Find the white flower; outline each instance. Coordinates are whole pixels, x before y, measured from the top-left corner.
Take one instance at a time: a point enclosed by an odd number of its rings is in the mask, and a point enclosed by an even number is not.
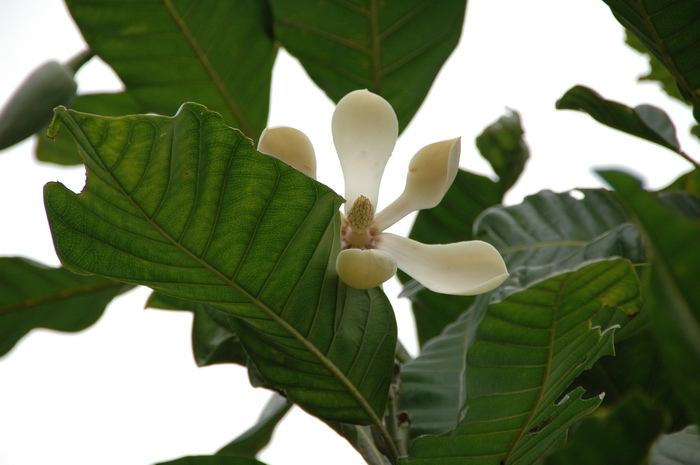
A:
[[[404,192],[390,205],[375,215],[380,182],[386,163],[391,155],[398,136],[398,123],[394,110],[386,100],[366,90],[359,90],[347,94],[338,104],[332,117],[332,134],[345,179],[345,214],[342,221],[342,250],[337,257],[336,268],[339,276],[349,286],[362,289],[378,286],[393,276],[398,267],[432,291],[457,295],[474,295],[490,291],[500,285],[508,275],[504,261],[498,251],[491,245],[482,241],[468,241],[450,244],[428,245],[383,231],[411,212],[434,207],[439,204],[457,175],[460,153],[460,138],[430,144],[419,151],[410,162]],[[287,127],[266,128],[259,140],[258,150],[281,159],[311,177],[315,177],[315,157],[312,144],[303,132]]]

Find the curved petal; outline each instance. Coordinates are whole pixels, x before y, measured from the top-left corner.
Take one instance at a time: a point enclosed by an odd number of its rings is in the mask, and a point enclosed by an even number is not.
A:
[[[460,137],[431,144],[419,150],[410,162],[404,191],[395,201],[376,215],[375,225],[381,232],[410,213],[417,210],[432,208],[439,204],[456,177],[458,171],[461,148]]]
[[[262,134],[258,143],[258,151],[276,157],[312,178],[316,179],[316,162],[314,149],[312,144],[308,137],[302,132],[294,128],[282,126],[278,126],[265,129]]]
[[[337,258],[336,265],[336,269],[341,280],[351,287],[358,289],[369,289],[380,285],[395,275],[397,268],[396,260],[389,253],[374,249],[363,250],[354,248],[341,251]]]
[[[491,245],[482,241],[468,241],[450,244],[427,245],[402,237],[391,234],[382,234],[379,248],[392,254],[397,261],[398,267],[432,291],[445,294],[460,295],[474,295],[484,293],[497,288],[508,276],[506,266],[499,252]]]
[[[334,142],[343,171],[345,183],[346,212],[360,195],[365,195],[376,209],[380,181],[386,164],[395,145],[398,135],[398,121],[392,106],[381,97],[366,90],[358,90],[348,94],[338,102],[332,118],[332,130]]]

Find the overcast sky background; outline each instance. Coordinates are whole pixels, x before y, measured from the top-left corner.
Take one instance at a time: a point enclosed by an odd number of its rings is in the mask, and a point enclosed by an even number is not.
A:
[[[546,189],[557,191],[602,185],[592,168],[620,167],[642,176],[649,187],[662,187],[690,168],[689,163],[667,150],[604,127],[582,113],[554,110],[555,101],[576,84],[588,85],[606,97],[633,106],[646,102],[664,108],[676,123],[683,148],[697,159],[700,155],[698,143],[687,134],[693,117],[685,107],[666,98],[654,84],[638,84],[635,79],[647,69],[646,60],[622,44],[623,30],[601,0],[542,0],[534,3],[517,0],[471,0],[462,41],[441,72],[420,112],[402,135],[387,168],[379,208],[388,204],[402,189],[409,158],[426,143],[462,136],[461,167],[482,173],[492,174],[474,147],[474,137],[511,107],[521,114],[532,156],[524,174],[505,201],[518,204],[524,196]],[[98,323],[84,332],[71,335],[42,330],[34,331],[0,361],[0,465],[70,464],[75,465],[144,465],[188,455],[212,453],[253,424],[271,393],[250,387],[245,369],[232,365],[196,368],[190,346],[191,314],[142,309],[150,291],[141,288],[115,300]],[[28,257],[51,266],[58,266],[43,208],[42,187],[48,181],[60,181],[79,192],[84,183],[84,170],[37,163],[33,157],[34,141],[28,141],[0,153],[0,255]],[[47,59],[65,61],[85,46],[61,0],[0,1],[0,106],[27,74]],[[270,125],[291,125],[307,133],[317,148],[319,179],[342,193],[342,178],[329,131],[333,104],[307,77],[296,61],[281,51],[274,73]],[[319,421],[295,407],[279,427],[272,444],[260,457],[270,464],[359,464],[364,462],[347,443]],[[107,67],[95,59],[77,74],[81,93],[120,89],[120,84]],[[395,303],[401,339],[413,354],[417,350],[408,303],[395,299],[401,288],[393,282],[384,288]],[[411,218],[392,227],[393,232],[407,233]]]

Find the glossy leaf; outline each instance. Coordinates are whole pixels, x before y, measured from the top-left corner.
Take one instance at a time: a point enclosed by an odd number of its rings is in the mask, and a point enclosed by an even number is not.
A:
[[[547,458],[544,465],[596,465],[606,463],[613,463],[617,465],[640,465],[645,463],[652,445],[667,425],[667,419],[663,410],[653,404],[650,398],[638,393],[626,398],[613,408],[601,409],[581,421],[564,448],[556,452]]]
[[[620,23],[636,35],[657,58],[668,68],[675,78],[682,95],[696,106],[700,108],[700,4],[694,0],[659,0],[642,2],[634,0],[604,0]]]
[[[511,112],[488,126],[477,139],[477,146],[482,156],[491,164],[500,180],[494,181],[487,177],[460,170],[455,180],[440,204],[435,208],[419,211],[410,234],[411,238],[424,243],[450,243],[473,239],[473,222],[485,209],[501,203],[504,195],[519,177],[529,156],[529,150],[523,139],[524,134],[518,112]],[[406,284],[402,295],[411,299],[420,345],[438,335],[446,325],[455,320],[474,301],[473,297],[456,296],[434,293],[408,277],[400,274],[401,279]]]
[[[82,112],[106,116],[119,116],[142,113],[146,111],[126,92],[119,93],[87,94],[78,96],[69,108]],[[37,143],[35,152],[36,158],[40,161],[54,163],[61,165],[75,165],[82,164],[82,159],[79,154],[72,139],[69,135],[59,133],[55,139],[49,138],[47,134],[48,126],[37,133]]]
[[[681,154],[680,144],[677,139],[675,127],[664,111],[650,105],[640,105],[634,108],[629,107],[617,102],[605,99],[593,90],[583,86],[575,86],[566,93],[556,104],[557,109],[577,110],[587,113],[598,121],[610,127],[660,145]]]
[[[148,115],[105,118],[58,108],[53,129],[67,130],[76,139],[88,171],[88,182],[78,196],[57,182],[45,186],[45,204],[58,256],[71,269],[144,285],[174,297],[202,302],[230,316],[232,326],[255,365],[271,387],[283,391],[290,400],[326,420],[380,424],[393,366],[396,330],[393,312],[385,295],[378,289],[363,291],[349,289],[340,284],[332,266],[340,245],[339,196],[286,164],[256,151],[251,140],[223,123],[221,116],[197,104],[185,104],[174,118]]]
[[[260,451],[269,443],[275,428],[292,406],[285,398],[277,394],[273,394],[261,414],[257,423],[231,442],[219,450],[215,455],[225,456],[248,457],[255,458]]]
[[[692,425],[679,432],[663,436],[655,446],[652,451],[651,458],[651,465],[677,465],[694,464],[700,462],[700,436],[697,425]]]
[[[184,310],[193,312],[192,341],[193,352],[197,365],[201,367],[221,363],[235,363],[245,366],[248,361],[248,357],[243,346],[231,326],[228,315],[208,306],[201,302],[181,299],[160,293],[154,292],[150,297],[147,303],[147,307],[171,310]]]
[[[270,0],[274,18],[275,36],[286,50],[299,59],[313,81],[335,102],[353,90],[367,89],[387,99],[396,112],[401,130],[408,124],[424,100],[438,72],[459,41],[463,23],[466,3],[462,0],[450,0],[444,1],[404,0],[400,2],[378,2],[365,0],[357,2],[318,2],[311,0]]]
[[[652,194],[643,190],[639,181],[625,173],[609,171],[600,174],[620,195],[623,202],[633,213],[647,238],[651,259],[648,288],[654,332],[659,342],[659,347],[679,397],[683,400],[694,422],[700,422],[700,406],[697,401],[700,397],[700,378],[686,374],[697,373],[697,368],[700,364],[700,289],[697,285],[697,278],[700,274],[700,222],[680,216],[654,199]]]
[[[216,0],[177,1],[143,0],[136,2],[126,2],[114,0],[66,0],[67,6],[91,50],[112,67],[124,83],[127,90],[145,111],[161,114],[173,114],[184,101],[198,102],[221,114],[228,125],[238,128],[251,138],[257,138],[266,125],[268,109],[272,66],[277,52],[271,34],[270,14],[266,2],[247,0],[235,2],[223,2]]]
[[[0,356],[4,355],[24,336],[31,330],[37,328],[45,328],[70,332],[80,331],[95,323],[102,314],[107,304],[116,296],[128,290],[130,286],[114,281],[98,277],[77,275],[63,268],[50,268],[20,257],[0,257]]]
[[[474,339],[467,351],[463,387],[466,397],[457,428],[440,436],[423,436],[413,442],[410,457],[405,463],[418,464],[453,464],[469,462],[476,465],[521,464],[532,463],[557,442],[573,422],[594,410],[602,400],[598,397],[582,398],[583,389],[579,388],[567,394],[563,391],[582,371],[591,367],[599,357],[613,353],[613,328],[604,329],[592,325],[592,319],[605,307],[616,307],[625,312],[634,311],[640,304],[639,284],[631,264],[627,260],[616,259],[589,263],[572,272],[557,275],[508,296],[505,300],[491,304],[475,332]]]

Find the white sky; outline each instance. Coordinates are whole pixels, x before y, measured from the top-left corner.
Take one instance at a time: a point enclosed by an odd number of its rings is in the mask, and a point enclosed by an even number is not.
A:
[[[589,85],[605,97],[631,105],[653,103],[669,112],[677,125],[682,146],[698,159],[698,143],[686,134],[693,117],[683,106],[667,99],[653,84],[636,84],[636,77],[646,71],[646,61],[622,44],[622,30],[602,1],[584,0],[524,2],[520,0],[471,0],[461,44],[441,72],[421,110],[400,139],[386,172],[379,209],[401,191],[408,159],[422,146],[440,140],[462,136],[462,167],[484,173],[491,173],[474,148],[473,139],[509,107],[520,111],[532,156],[524,175],[506,200],[510,205],[544,188],[558,191],[602,185],[591,169],[618,166],[644,176],[650,187],[662,187],[690,168],[686,161],[664,149],[607,128],[581,113],[554,110],[555,101],[575,84]],[[191,316],[186,312],[143,311],[148,291],[142,288],[114,301],[97,325],[82,333],[68,334],[39,330],[27,337],[0,362],[0,464],[144,465],[192,454],[211,454],[253,424],[270,393],[250,387],[245,369],[231,365],[197,368],[192,358],[190,340]],[[0,154],[0,255],[20,255],[58,267],[43,209],[42,186],[49,181],[60,181],[79,191],[85,179],[82,168],[63,169],[33,161],[33,141],[28,141]],[[32,69],[48,59],[66,60],[85,46],[60,0],[0,1],[0,106]],[[282,52],[274,74],[270,125],[292,125],[306,132],[314,143],[319,160],[319,179],[342,193],[341,176],[330,136],[331,102],[310,81],[295,61]],[[294,408],[260,458],[270,464],[363,464],[352,448],[322,423]],[[119,89],[119,83],[104,66],[94,61],[78,73],[81,92]],[[395,303],[402,341],[415,353],[416,347],[411,315],[405,302]],[[397,284],[388,284],[386,293],[392,298],[400,292]],[[411,220],[398,223],[392,230],[406,233]]]

